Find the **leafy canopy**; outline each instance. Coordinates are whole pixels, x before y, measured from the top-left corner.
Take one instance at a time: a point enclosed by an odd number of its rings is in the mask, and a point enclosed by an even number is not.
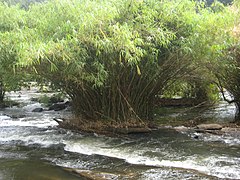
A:
[[[154,97],[163,94],[168,87],[179,79],[189,78],[191,74],[204,74],[206,70],[203,66],[219,55],[225,44],[228,34],[225,30],[232,22],[229,10],[220,4],[213,4],[214,7],[206,8],[204,4],[187,0],[180,1],[176,0],[169,1],[165,0],[160,1],[150,0],[141,1],[137,0],[125,0],[121,1],[113,0],[51,0],[43,3],[30,5],[28,10],[24,10],[17,6],[10,7],[2,3],[1,8],[7,7],[6,13],[14,11],[21,16],[3,23],[1,34],[5,36],[8,43],[13,42],[17,60],[19,65],[30,67],[39,75],[47,79],[67,92],[73,100],[75,110],[85,118],[94,119],[112,119],[116,120],[139,119],[151,119],[153,115]]]

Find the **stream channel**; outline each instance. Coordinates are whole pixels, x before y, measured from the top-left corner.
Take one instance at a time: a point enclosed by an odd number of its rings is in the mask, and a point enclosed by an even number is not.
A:
[[[180,132],[166,128],[161,129],[145,134],[134,134],[121,137],[108,137],[103,135],[91,134],[86,134],[58,128],[56,123],[52,118],[71,116],[70,111],[56,111],[31,112],[35,108],[42,105],[29,99],[41,95],[33,91],[22,91],[20,97],[18,93],[13,93],[7,94],[10,98],[21,103],[21,107],[13,107],[0,110],[0,179],[5,180],[23,180],[27,179],[32,180],[57,180],[68,180],[83,179],[83,178],[67,171],[63,168],[74,168],[90,174],[100,174],[99,179],[138,179],[143,180],[168,179],[240,179],[240,138],[237,136],[231,136],[226,134],[221,136],[208,134],[198,134],[199,138],[195,140],[196,133],[192,131]],[[218,104],[220,105],[200,113],[206,118],[214,118],[218,121],[229,121],[233,118],[235,107],[222,103]],[[169,109],[170,113],[166,116],[162,116],[160,112],[156,115],[158,119],[171,117],[178,118],[178,109]]]

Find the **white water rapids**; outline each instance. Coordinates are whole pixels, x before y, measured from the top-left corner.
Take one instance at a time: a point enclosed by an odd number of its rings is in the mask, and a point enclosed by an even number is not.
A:
[[[60,166],[73,168],[96,169],[102,169],[114,171],[120,171],[126,166],[133,166],[133,171],[139,174],[138,179],[206,179],[217,178],[240,179],[240,141],[238,137],[209,135],[199,135],[200,139],[193,139],[193,132],[181,133],[166,129],[161,129],[149,134],[131,135],[122,138],[83,134],[57,128],[57,124],[52,118],[57,117],[69,116],[71,113],[67,111],[56,112],[52,111],[46,111],[38,113],[31,112],[34,107],[41,107],[41,104],[29,101],[31,96],[36,96],[39,94],[32,92],[33,93],[22,92],[21,97],[14,93],[10,94],[11,97],[20,102],[27,103],[22,107],[18,107],[8,108],[0,111],[0,145],[5,146],[11,151],[11,147],[14,147],[14,153],[16,153],[16,146],[45,149],[63,153],[55,156],[54,152],[47,156],[43,155],[39,158]],[[11,153],[2,151],[0,153],[0,158],[7,158],[6,154]],[[23,115],[26,117],[15,118],[11,118],[11,115]],[[24,154],[28,157],[28,150],[24,150]]]

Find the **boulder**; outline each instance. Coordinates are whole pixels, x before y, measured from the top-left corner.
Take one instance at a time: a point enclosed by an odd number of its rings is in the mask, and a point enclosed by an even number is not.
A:
[[[222,125],[218,124],[200,124],[196,126],[196,129],[205,130],[220,130],[224,127]]]
[[[61,103],[56,103],[50,106],[48,110],[60,111],[65,109],[69,106],[70,102],[68,100],[67,102]]]
[[[43,108],[36,108],[31,111],[33,112],[42,112],[43,110]]]

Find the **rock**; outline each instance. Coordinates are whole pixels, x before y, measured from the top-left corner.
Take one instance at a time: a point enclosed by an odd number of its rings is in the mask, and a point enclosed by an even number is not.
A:
[[[223,128],[221,130],[226,133],[233,132],[240,132],[240,128],[236,128],[227,127]]]
[[[222,125],[216,124],[199,124],[201,125],[197,125],[196,128],[196,129],[205,130],[220,130],[224,127]]]
[[[18,114],[20,115],[10,115],[8,116],[12,118],[12,119],[25,118],[27,116],[23,114]]]
[[[240,127],[234,127],[236,128],[229,127],[225,127],[221,129],[222,132],[229,135],[239,138],[240,136]]]
[[[53,120],[57,122],[59,124],[63,123],[65,120],[66,119],[60,118],[53,118]]]
[[[199,133],[208,133],[216,135],[222,135],[225,133],[223,131],[219,130],[208,130],[200,129],[196,129],[196,132]]]
[[[43,108],[36,108],[31,111],[33,112],[42,112],[43,110]]]
[[[67,102],[61,103],[56,103],[50,106],[48,110],[60,111],[65,109],[69,106],[70,102],[68,100]]]
[[[199,136],[198,135],[194,135],[193,138],[195,139],[199,139]]]
[[[208,133],[218,135],[222,135],[223,133],[223,131],[221,131],[223,127],[222,125],[216,124],[200,124],[198,125],[194,128],[196,132],[201,133]]]
[[[63,168],[64,170],[76,175],[77,175],[82,178],[88,180],[98,180],[115,179],[133,179],[136,175],[132,173],[116,174],[105,172],[93,171],[89,170],[85,170],[70,168]]]

